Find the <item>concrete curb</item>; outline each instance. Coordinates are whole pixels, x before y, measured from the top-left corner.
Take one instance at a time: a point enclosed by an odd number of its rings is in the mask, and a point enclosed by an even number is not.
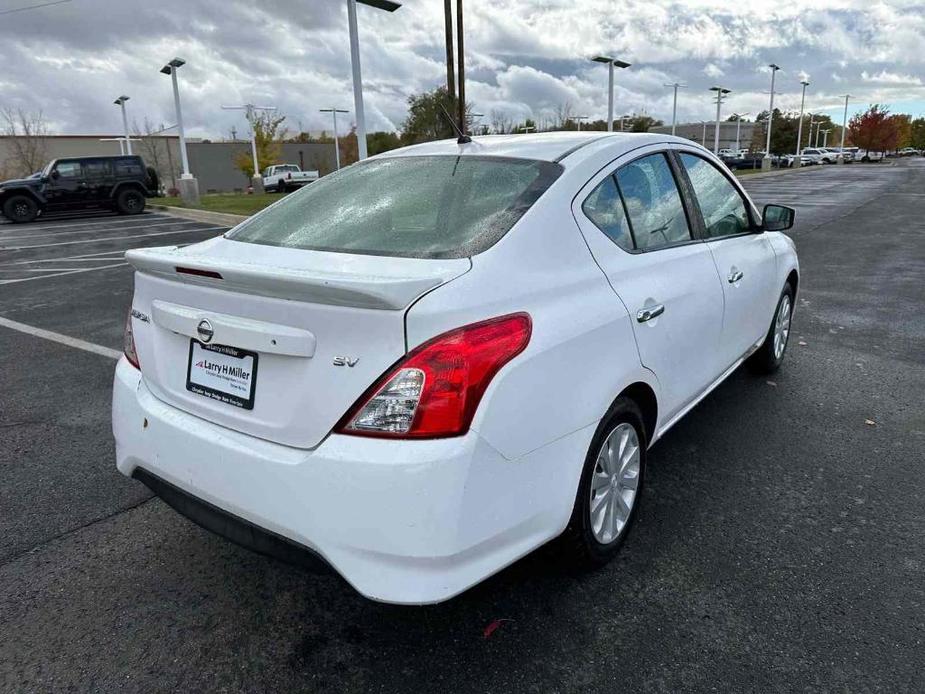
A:
[[[200,222],[232,227],[248,219],[248,216],[177,207],[159,204],[148,204],[149,209],[164,213],[173,216]]]

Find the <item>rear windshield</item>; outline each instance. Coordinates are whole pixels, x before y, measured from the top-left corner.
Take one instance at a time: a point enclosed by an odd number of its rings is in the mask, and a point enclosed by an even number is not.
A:
[[[408,156],[362,162],[325,177],[253,217],[226,237],[237,241],[302,249],[403,257],[434,258],[463,258],[482,252],[499,240],[559,176],[563,168],[553,162],[481,156]]]

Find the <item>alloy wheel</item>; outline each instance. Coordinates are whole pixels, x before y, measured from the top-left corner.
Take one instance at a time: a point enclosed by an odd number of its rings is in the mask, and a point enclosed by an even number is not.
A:
[[[628,522],[635,503],[641,467],[641,454],[638,434],[631,424],[624,422],[616,426],[605,439],[598,454],[591,480],[589,512],[591,530],[596,540],[602,544],[610,544],[618,538]]]
[[[781,300],[779,309],[775,320],[774,337],[774,356],[775,360],[779,360],[783,355],[789,337],[791,316],[791,301],[789,295],[785,294]]]

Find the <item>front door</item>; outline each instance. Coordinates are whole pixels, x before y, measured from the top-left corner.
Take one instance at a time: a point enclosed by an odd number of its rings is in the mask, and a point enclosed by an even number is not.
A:
[[[679,157],[682,167],[690,182],[703,221],[704,237],[713,256],[724,294],[725,307],[720,352],[723,368],[729,367],[744,356],[763,339],[769,328],[780,289],[776,287],[776,256],[765,234],[757,232],[757,222],[754,213],[736,185],[713,163],[693,152],[679,151]]]
[[[664,422],[672,418],[698,397],[718,377],[717,352],[723,317],[723,294],[709,247],[694,238],[672,168],[664,151],[651,151],[623,164],[619,159],[609,171],[594,178],[577,197],[572,210],[593,254],[628,313],[634,332],[642,363],[656,374],[660,387],[660,413]]]
[[[88,191],[83,175],[81,162],[74,160],[59,160],[50,173],[50,177],[45,189],[45,194],[49,210],[74,208],[82,206],[87,199]]]

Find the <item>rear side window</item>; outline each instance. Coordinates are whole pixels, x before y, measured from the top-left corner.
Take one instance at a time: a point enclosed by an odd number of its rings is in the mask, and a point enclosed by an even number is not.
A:
[[[111,174],[111,168],[110,161],[105,159],[91,159],[83,161],[83,168],[84,176],[88,178],[92,178],[96,179],[109,177]]]
[[[583,203],[582,208],[585,215],[609,238],[618,246],[628,251],[633,250],[634,245],[620,194],[612,176],[608,176],[596,187]]]
[[[679,191],[669,164],[664,154],[655,154],[640,158],[618,169],[615,175],[629,219],[636,246],[638,250],[651,250],[692,240],[691,234]]]
[[[467,156],[411,156],[368,160],[327,176],[255,216],[226,237],[237,241],[303,249],[401,257],[438,258],[463,258],[485,251],[505,234],[560,175],[563,167],[551,162],[493,157]]]
[[[701,210],[707,237],[714,238],[748,232],[751,226],[748,213],[743,199],[731,182],[713,165],[701,157],[686,153],[681,153],[680,158],[689,178]]]
[[[139,176],[143,174],[143,168],[139,160],[135,158],[126,158],[122,159],[114,159],[114,168],[116,176]]]

